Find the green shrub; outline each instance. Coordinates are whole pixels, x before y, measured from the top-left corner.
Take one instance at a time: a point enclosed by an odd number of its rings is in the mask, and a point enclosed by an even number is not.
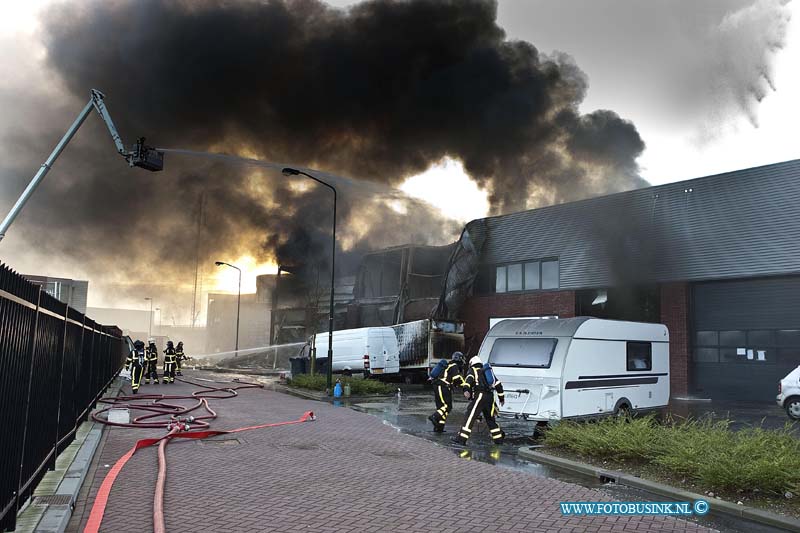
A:
[[[337,378],[341,381],[343,387],[349,383],[351,388],[351,395],[357,396],[375,394],[391,394],[396,389],[392,386],[373,379],[363,379],[355,377],[334,376],[334,385]],[[300,374],[287,380],[287,384],[292,387],[300,388],[317,391],[325,391],[327,382],[326,375],[322,374],[308,375],[310,374]]]
[[[590,457],[620,461],[630,460],[659,467],[667,476],[691,480],[701,486],[723,491],[758,491],[778,495],[797,487],[800,482],[800,442],[788,424],[783,430],[766,430],[759,427],[733,432],[729,427],[730,421],[705,418],[700,420],[668,418],[664,423],[657,423],[652,416],[629,420],[609,418],[594,423],[562,422],[548,430],[544,441],[547,446],[566,449]]]
[[[601,458],[611,458],[619,460],[633,460],[637,461],[649,459],[655,455],[660,447],[661,431],[652,416],[648,417],[634,418],[627,421],[611,417],[588,423],[565,421],[556,425],[547,432],[546,443],[550,446],[567,448],[580,454]]]
[[[324,391],[326,388],[326,376],[318,374],[313,375],[307,374],[298,374],[300,375],[293,376],[287,380],[287,384],[292,387],[318,391]]]

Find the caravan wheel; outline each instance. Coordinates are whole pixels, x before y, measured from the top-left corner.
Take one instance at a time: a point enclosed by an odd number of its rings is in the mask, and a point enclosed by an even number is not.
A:
[[[633,416],[633,412],[629,404],[624,401],[620,401],[615,409],[614,414],[617,418],[629,419]]]

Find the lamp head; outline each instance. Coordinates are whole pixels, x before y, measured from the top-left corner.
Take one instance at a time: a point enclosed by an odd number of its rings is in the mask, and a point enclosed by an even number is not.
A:
[[[222,266],[224,263],[220,261],[216,261],[215,264],[217,266]]]
[[[296,176],[300,174],[300,171],[292,168],[287,167],[282,169],[282,174],[286,176]]]

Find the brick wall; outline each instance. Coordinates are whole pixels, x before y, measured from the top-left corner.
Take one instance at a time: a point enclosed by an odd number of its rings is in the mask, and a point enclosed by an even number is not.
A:
[[[469,355],[473,355],[477,352],[484,337],[489,330],[489,317],[503,317],[556,315],[562,318],[575,317],[575,291],[549,291],[514,294],[495,294],[484,296],[475,296],[466,301],[462,309],[460,315],[465,324],[466,348],[470,351]]]
[[[670,356],[671,396],[677,396],[688,395],[690,337],[689,314],[690,289],[688,284],[682,282],[661,285],[661,322],[668,326],[670,337]]]

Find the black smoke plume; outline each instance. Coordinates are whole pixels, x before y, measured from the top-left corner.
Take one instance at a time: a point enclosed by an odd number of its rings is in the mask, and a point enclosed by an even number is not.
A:
[[[578,109],[587,89],[586,77],[567,55],[543,56],[531,43],[509,40],[496,22],[496,3],[488,0],[369,0],[342,11],[315,0],[222,1],[90,0],[52,6],[43,19],[48,64],[76,101],[87,98],[90,87],[104,91],[119,128],[129,142],[142,133],[159,146],[244,154],[279,162],[291,162],[382,185],[396,185],[447,156],[461,160],[470,176],[490,193],[491,211],[496,214],[641,186],[636,160],[645,146],[634,126],[608,110],[582,115]],[[51,197],[43,220],[80,227],[84,240],[106,239],[109,256],[146,248],[148,261],[170,270],[193,265],[195,205],[202,191],[208,196],[203,248],[227,257],[243,252],[290,263],[313,253],[324,257],[329,228],[329,192],[311,186],[301,190],[269,172],[168,156],[166,173],[151,176],[123,168],[103,139],[69,162],[76,177],[66,218],[60,198]],[[360,194],[340,197],[342,248],[357,255],[360,250],[416,239],[425,242],[446,242],[458,237],[458,227],[420,203],[405,201],[399,212]],[[116,266],[139,276],[148,270],[117,261]],[[92,135],[104,135],[97,125]]]
[[[47,17],[49,62],[62,75],[73,92],[83,95],[89,86],[101,87],[126,106],[125,129],[147,131],[163,145],[246,147],[270,159],[297,161],[358,178],[394,184],[448,155],[462,160],[471,176],[490,189],[495,213],[525,207],[530,195],[546,189],[545,198],[558,201],[640,185],[635,160],[644,146],[633,125],[606,110],[581,117],[577,109],[587,89],[586,78],[567,56],[545,59],[530,43],[508,40],[496,22],[496,3],[483,0],[368,1],[343,11],[314,0],[252,2],[152,1],[93,1],[62,6]]]

